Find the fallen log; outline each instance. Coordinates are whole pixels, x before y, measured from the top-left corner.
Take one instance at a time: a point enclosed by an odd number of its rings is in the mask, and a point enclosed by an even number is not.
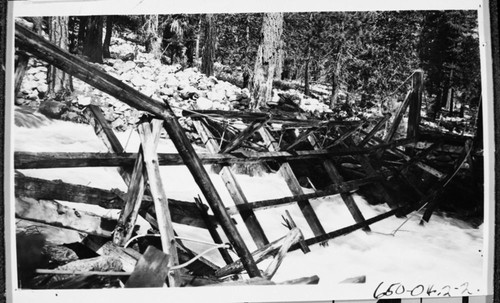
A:
[[[138,259],[142,256],[140,253],[130,248],[124,248],[116,245],[111,241],[106,241],[102,243],[103,238],[99,238],[90,236],[88,236],[83,240],[83,244],[98,254],[102,256],[111,256],[116,258],[120,260],[122,264],[122,269],[126,272],[132,272],[134,269]]]
[[[32,198],[22,197],[16,197],[15,213],[18,218],[44,223],[50,225],[71,229],[90,234],[108,238],[111,237],[116,221],[111,219],[98,216],[89,212],[82,211],[78,211],[54,201],[44,200],[37,200]]]
[[[121,198],[124,194],[116,190],[111,191],[82,185],[76,185],[67,183],[60,181],[54,181],[22,176],[15,176],[15,195],[20,196],[29,197],[35,199],[41,199],[50,200],[50,199],[97,205],[107,209],[120,209],[124,203]],[[202,228],[208,228],[195,203],[169,199],[169,206],[173,222],[186,225]],[[217,225],[218,223],[214,216],[208,215],[213,224]],[[145,196],[143,201],[151,201],[151,197]]]
[[[82,185],[78,185],[66,183],[60,180],[51,181],[37,178],[15,175],[15,196],[24,196],[36,199],[51,199],[98,205],[105,208],[112,209],[112,208],[117,209],[123,205],[123,201],[120,196],[124,194],[115,190],[111,191]]]
[[[302,237],[301,231],[297,228],[293,228],[286,236],[282,244],[277,253],[277,254],[268,266],[263,275],[266,279],[271,280],[274,275],[278,269],[285,257],[290,247],[294,244],[299,242]]]

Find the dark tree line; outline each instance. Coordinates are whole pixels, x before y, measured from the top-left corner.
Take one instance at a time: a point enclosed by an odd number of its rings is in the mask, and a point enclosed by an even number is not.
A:
[[[430,117],[435,118],[444,106],[453,111],[453,101],[459,99],[463,105],[469,103],[480,95],[480,80],[477,23],[476,11],[391,11],[386,12],[325,12],[270,14],[162,15],[132,16],[84,16],[64,18],[60,17],[47,18],[50,39],[62,47],[65,42],[70,52],[86,57],[89,61],[102,63],[103,58],[111,56],[109,46],[112,35],[126,29],[136,34],[135,42],[144,45],[145,49],[166,64],[180,63],[188,67],[199,65],[203,73],[211,76],[215,73],[214,62],[219,62],[233,70],[238,70],[242,78],[242,86],[251,89],[257,107],[269,100],[273,80],[294,81],[301,84],[306,95],[310,94],[311,84],[319,83],[330,87],[331,94],[329,102],[332,107],[349,99],[362,105],[369,103],[381,103],[392,92],[416,69],[421,68],[426,72],[425,84],[427,99],[432,101]],[[57,90],[60,86],[55,79],[67,79],[51,71],[49,77]],[[38,19],[34,26],[42,28]],[[64,89],[72,89],[69,82]]]

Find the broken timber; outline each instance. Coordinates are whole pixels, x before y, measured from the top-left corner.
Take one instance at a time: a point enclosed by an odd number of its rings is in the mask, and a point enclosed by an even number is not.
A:
[[[241,236],[232,222],[223,205],[222,201],[197,155],[169,105],[155,100],[135,90],[117,79],[94,67],[83,60],[74,56],[52,44],[23,26],[17,23],[15,37],[16,47],[39,58],[69,74],[76,77],[102,91],[107,93],[131,106],[151,113],[164,120],[164,126],[171,139],[213,211],[215,215],[219,220],[227,236],[238,254],[243,260],[246,269],[251,277],[261,276],[260,272],[257,267]]]

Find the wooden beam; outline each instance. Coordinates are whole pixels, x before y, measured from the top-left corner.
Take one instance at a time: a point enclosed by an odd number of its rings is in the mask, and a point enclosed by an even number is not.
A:
[[[54,226],[76,230],[82,232],[107,238],[111,237],[113,229],[117,221],[107,218],[101,217],[89,212],[77,210],[63,205],[55,201],[47,200],[41,200],[25,197],[16,197],[15,206],[15,211],[16,217],[24,219],[43,223]]]
[[[265,121],[254,121],[246,128],[231,142],[220,151],[220,153],[228,153],[233,151],[239,148],[244,141],[245,141],[252,136],[255,132],[266,124],[268,120],[263,120]]]
[[[357,147],[362,148],[369,142],[382,127],[391,116],[390,114],[385,114],[383,118],[376,124],[368,134],[366,134],[362,141],[357,145]]]
[[[405,112],[410,103],[411,99],[412,91],[409,91],[406,96],[404,100],[398,109],[398,110],[389,129],[389,130],[384,138],[384,142],[388,142],[392,140],[397,130]]]
[[[278,269],[285,257],[288,251],[293,244],[298,243],[302,236],[301,231],[297,228],[292,228],[283,241],[283,242],[276,255],[266,269],[263,275],[266,279],[271,280],[274,275]]]
[[[413,143],[412,139],[404,139],[388,143],[383,143],[365,148],[356,148],[351,147],[346,149],[324,150],[297,151],[289,152],[284,151],[256,152],[244,151],[227,154],[222,154],[202,153],[198,154],[200,161],[204,164],[216,164],[227,165],[241,163],[249,163],[271,161],[275,161],[286,162],[329,157],[341,157],[353,155],[368,154],[380,149],[392,148]],[[96,153],[58,152],[15,152],[14,157],[14,163],[15,169],[51,168],[76,167],[102,167],[125,166],[133,167],[137,154],[133,153],[113,154],[115,153]],[[179,154],[158,154],[159,162],[160,166],[183,165],[184,162]]]
[[[356,223],[365,221],[365,219],[355,202],[353,198],[351,193],[347,192],[341,192],[341,197]],[[344,182],[343,177],[342,177],[333,163],[330,159],[323,159],[323,166],[327,174],[334,185],[338,186]],[[315,137],[310,135],[309,139],[312,146],[317,146]],[[369,232],[370,228],[367,226],[362,229]],[[344,140],[348,138],[349,137],[345,137]]]
[[[237,213],[238,209],[246,209],[263,210],[267,208],[275,207],[296,202],[300,200],[320,198],[333,195],[338,194],[342,192],[348,192],[352,191],[356,189],[360,186],[372,183],[377,181],[380,177],[368,177],[362,179],[347,181],[337,185],[333,184],[326,189],[317,191],[312,193],[295,196],[291,196],[279,198],[250,202],[247,204],[230,207],[227,208],[229,213],[233,214]]]
[[[222,244],[223,242],[214,224],[212,224],[207,211],[208,207],[204,205],[200,198],[195,198],[195,202],[198,207],[207,227],[208,230],[212,238],[216,244]],[[228,264],[232,263],[233,261],[232,257],[230,255],[227,250],[223,248],[218,249],[224,261]]]
[[[294,229],[298,227],[297,226],[289,211],[287,210],[285,210],[285,216],[287,217],[283,217],[286,221],[286,222],[290,229]],[[310,248],[305,244],[304,237],[302,233],[299,228],[300,233],[299,244],[303,253],[306,254],[310,252],[311,252]]]
[[[141,144],[136,161],[132,175],[126,173],[129,178],[127,196],[124,207],[122,209],[113,237],[113,242],[118,245],[124,245],[129,240],[132,235],[139,212],[145,189],[146,189],[145,176],[143,149]],[[156,151],[158,145],[162,124],[161,120],[156,119],[151,123],[153,140],[152,141],[153,146],[152,149]]]
[[[194,179],[211,207],[215,215],[219,220],[230,241],[238,254],[242,258],[250,276],[261,276],[259,271],[241,236],[232,222],[224,207],[223,203],[201,162],[168,103],[158,101],[144,95],[121,81],[102,71],[81,59],[68,53],[21,25],[16,24],[15,31],[15,39],[16,47],[29,53],[71,75],[76,77],[98,89],[137,109],[149,112],[164,120],[164,126],[170,138],[176,147],[184,162],[192,174]]]
[[[123,201],[121,197],[124,194],[117,191],[112,191],[91,187],[66,183],[59,180],[52,181],[36,178],[23,176],[18,174],[15,177],[15,196],[24,196],[36,199],[51,199],[97,205],[109,209],[113,208],[117,209],[123,206]]]
[[[111,127],[104,117],[101,110],[98,106],[91,104],[86,108],[84,112],[90,125],[94,127],[94,131],[101,140],[107,148],[109,152],[113,152],[117,154],[120,154],[124,152],[124,149],[121,144],[119,140],[116,136]],[[130,183],[131,174],[132,172],[130,168],[126,167],[118,167],[118,171],[121,177],[122,177],[126,184]]]
[[[318,236],[325,233],[325,231],[313,209],[310,203],[307,199],[299,199],[297,203],[310,227],[314,234],[314,235]],[[289,163],[286,162],[281,164],[279,171],[280,175],[284,178],[290,190],[294,196],[300,196],[304,194],[300,185],[292,170],[292,169]],[[279,150],[279,145],[272,136],[267,129],[263,128],[259,130],[262,137],[265,143],[271,151],[275,151]]]
[[[165,283],[169,270],[169,256],[161,251],[150,245],[138,261],[137,265],[125,284],[125,288],[159,287],[163,287]]]
[[[151,126],[148,122],[144,122],[138,125],[139,136],[141,141],[142,152],[144,159],[144,164],[149,182],[150,189],[154,202],[156,213],[156,217],[159,227],[160,235],[163,251],[169,255],[170,259],[168,263],[170,268],[179,264],[177,252],[175,245],[175,238],[167,197],[163,188],[163,184],[159,169],[158,161],[156,153],[157,137],[152,133]],[[174,270],[168,278],[169,284],[172,287],[180,286],[180,278],[178,270]],[[157,131],[156,135],[159,137],[159,127],[154,131]]]
[[[240,209],[240,214],[249,232],[257,247],[261,247],[269,243],[269,242],[265,234],[252,209]],[[229,167],[225,166],[219,168],[219,174],[223,181],[235,204],[236,205],[247,205],[248,203],[246,197]],[[207,148],[211,151],[216,153],[220,150],[216,140],[213,137],[213,135],[202,121],[193,121],[198,133],[203,139]]]
[[[350,137],[362,127],[363,123],[362,121],[355,126],[345,132],[338,138],[334,140],[331,144],[324,148],[325,149],[329,149],[341,143],[345,140]]]

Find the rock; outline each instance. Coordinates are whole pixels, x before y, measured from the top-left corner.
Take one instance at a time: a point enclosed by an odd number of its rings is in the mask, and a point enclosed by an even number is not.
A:
[[[40,104],[39,111],[46,116],[50,118],[54,118],[59,119],[63,113],[67,111],[67,107],[64,103],[56,101],[46,100]]]
[[[196,101],[197,108],[201,110],[208,110],[213,108],[214,102],[213,102],[209,99],[203,97],[199,97]]]
[[[24,105],[30,102],[28,101],[30,100],[23,98],[19,98],[19,97],[15,99],[15,104],[18,105]]]
[[[145,86],[146,82],[146,81],[143,77],[139,75],[135,75],[130,81],[135,87],[140,87]]]
[[[121,119],[115,119],[111,124],[112,128],[120,131],[124,131],[126,128],[126,126],[123,120]]]
[[[148,86],[144,86],[140,88],[140,92],[149,97],[151,97],[155,94],[156,90],[154,87]]]
[[[91,97],[89,96],[83,96],[81,95],[77,97],[77,103],[82,106],[87,106],[91,104]]]
[[[39,94],[43,94],[45,95],[47,93],[48,89],[48,85],[44,83],[39,83],[36,88],[39,93]]]
[[[120,59],[124,61],[130,61],[134,60],[135,56],[134,53],[127,53],[127,54],[120,56]]]
[[[225,98],[225,94],[224,92],[210,91],[211,92],[207,92],[207,98],[214,101],[221,101]]]
[[[35,89],[34,89],[30,91],[27,96],[27,99],[32,100],[37,100],[39,95],[38,91]]]
[[[246,88],[245,88],[241,90],[241,98],[244,99],[250,98],[250,93],[248,89]]]
[[[135,68],[136,66],[136,64],[132,61],[128,61],[124,63],[122,67],[123,72],[126,72]]]
[[[39,72],[33,75],[33,79],[36,81],[45,81],[47,76],[46,72]]]

